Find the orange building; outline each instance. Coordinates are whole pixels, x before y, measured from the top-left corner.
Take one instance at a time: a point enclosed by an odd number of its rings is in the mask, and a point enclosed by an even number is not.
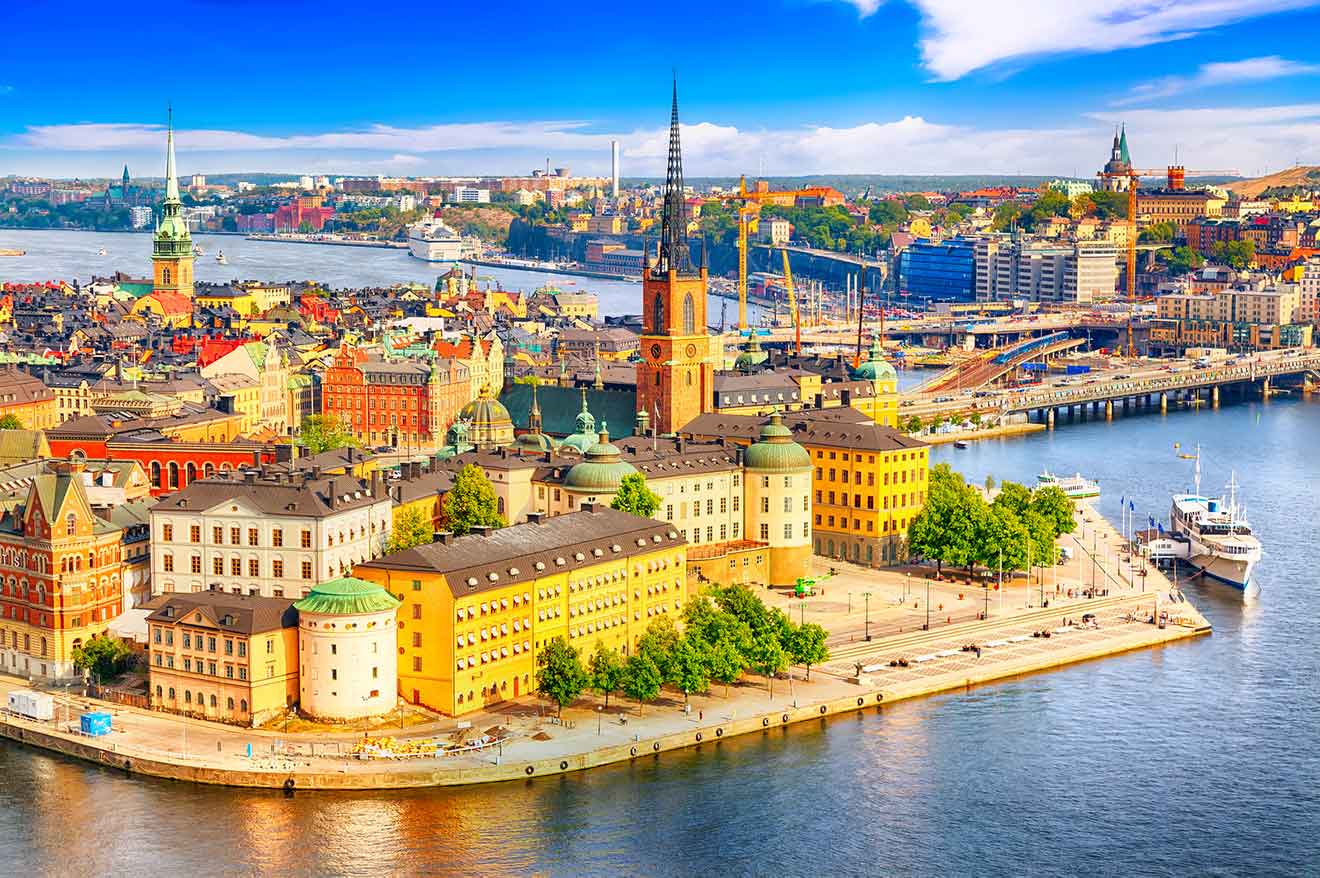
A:
[[[0,368],[0,418],[12,414],[19,422],[23,430],[43,430],[55,427],[59,420],[58,404],[56,394],[40,380],[11,364]]]
[[[654,266],[645,255],[643,265],[643,333],[640,341],[641,359],[637,366],[637,407],[652,419],[657,432],[671,434],[713,406],[714,368],[706,316],[708,267],[693,268],[686,236],[687,216],[682,173],[676,86],[671,113],[669,154],[659,253]]]
[[[323,383],[323,414],[334,417],[348,428],[360,443],[372,446],[385,444],[424,451],[434,451],[444,444],[446,430],[470,397],[470,379],[467,367],[457,360],[437,358],[428,363],[409,360],[389,360],[342,344],[325,376]]]

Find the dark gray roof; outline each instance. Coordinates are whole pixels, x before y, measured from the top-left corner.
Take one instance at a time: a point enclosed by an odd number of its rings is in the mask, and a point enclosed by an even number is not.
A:
[[[457,598],[516,583],[640,554],[686,544],[682,534],[670,524],[589,503],[577,512],[493,530],[484,535],[477,534],[451,538],[448,543],[434,542],[359,565],[357,569],[413,570],[444,574],[453,595]]]
[[[926,447],[927,443],[890,428],[876,424],[864,414],[850,407],[827,408],[782,413],[784,426],[792,432],[794,440],[801,444],[869,451],[894,451]],[[715,439],[727,437],[754,442],[759,436],[760,429],[770,418],[760,416],[708,413],[699,416],[683,427],[679,434],[697,439]]]
[[[153,508],[153,512],[202,511],[232,500],[241,500],[265,514],[275,516],[322,517],[350,509],[365,507],[381,501],[386,496],[372,497],[370,481],[343,475],[314,479],[305,474],[289,475],[283,472],[269,471],[270,475],[262,475],[253,470],[225,478],[223,473],[194,481],[178,492],[162,498]]]

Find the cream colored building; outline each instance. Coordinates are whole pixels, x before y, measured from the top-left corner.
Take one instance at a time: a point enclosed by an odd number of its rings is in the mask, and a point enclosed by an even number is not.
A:
[[[299,613],[299,687],[301,712],[316,718],[341,721],[387,713],[397,705],[398,630],[396,616],[400,601],[376,583],[345,577],[316,585],[308,596],[294,604]]]
[[[245,344],[200,369],[201,375],[215,385],[235,394],[243,408],[245,434],[264,428],[281,435],[288,435],[293,422],[290,412],[289,383],[291,372],[288,357],[276,346],[273,335],[264,341]],[[238,380],[239,375],[247,381]]]

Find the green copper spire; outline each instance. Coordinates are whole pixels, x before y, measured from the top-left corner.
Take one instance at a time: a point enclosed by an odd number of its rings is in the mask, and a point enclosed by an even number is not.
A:
[[[182,208],[177,181],[171,107],[169,111],[167,135],[166,186],[165,196],[161,206],[161,214],[154,239],[153,256],[157,258],[192,257],[192,244],[187,224],[182,216]]]
[[[1125,163],[1131,163],[1126,137],[1125,123],[1122,127],[1120,139],[1120,158]]]

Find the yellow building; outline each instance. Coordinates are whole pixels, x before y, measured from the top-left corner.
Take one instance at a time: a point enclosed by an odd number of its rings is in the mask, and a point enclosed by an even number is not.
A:
[[[551,639],[559,636],[586,654],[600,641],[624,654],[631,653],[648,624],[662,616],[679,617],[686,600],[686,543],[672,525],[591,504],[575,513],[543,519],[537,514],[526,524],[442,540],[357,566],[354,576],[381,584],[403,602],[399,610],[399,688],[403,699],[451,715],[461,715],[535,692],[536,656]]]
[[[785,413],[784,422],[796,442],[808,451],[814,468],[811,489],[812,541],[815,554],[876,566],[897,563],[906,557],[905,535],[911,520],[920,512],[926,498],[929,449],[925,443],[878,424],[850,406]],[[749,444],[759,436],[765,417],[710,413],[689,422],[680,435],[694,439],[717,440],[722,436],[740,444]]]
[[[34,430],[43,430],[55,427],[60,421],[57,398],[54,392],[39,379],[11,364],[0,368],[0,417],[11,415],[17,418],[21,429]]]
[[[147,618],[150,704],[155,709],[201,717],[211,720],[253,726],[275,717],[297,701],[299,689],[298,662],[298,615],[291,600],[225,593],[217,590],[193,593],[175,592],[160,596],[148,606],[153,610]]]

